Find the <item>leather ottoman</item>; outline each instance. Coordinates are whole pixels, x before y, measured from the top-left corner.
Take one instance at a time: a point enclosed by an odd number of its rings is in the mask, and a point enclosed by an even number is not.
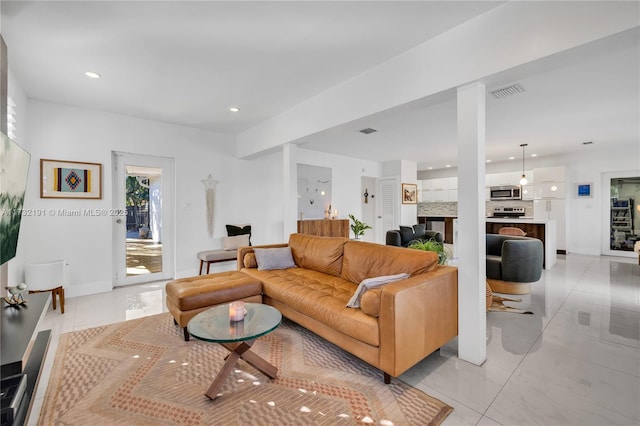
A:
[[[209,275],[202,275],[170,281],[166,285],[166,304],[169,311],[172,315],[176,324],[183,328],[185,342],[189,340],[189,334],[186,327],[189,321],[197,314],[213,306],[228,303],[232,301],[241,301],[255,303],[262,303],[262,282],[239,271],[228,271]]]

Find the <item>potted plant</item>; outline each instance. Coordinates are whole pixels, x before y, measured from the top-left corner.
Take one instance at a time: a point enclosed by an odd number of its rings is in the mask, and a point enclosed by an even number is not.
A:
[[[367,224],[366,224],[355,218],[353,214],[349,214],[349,218],[354,222],[350,225],[352,231],[353,231],[355,238],[356,239],[360,239],[361,236],[364,235],[364,231],[367,229],[372,229],[372,227]]]
[[[445,247],[443,243],[438,242],[433,239],[427,240],[415,240],[411,242],[408,246],[408,248],[417,249],[427,251],[432,251],[438,254],[438,263],[445,266],[451,257],[451,253],[448,247]]]

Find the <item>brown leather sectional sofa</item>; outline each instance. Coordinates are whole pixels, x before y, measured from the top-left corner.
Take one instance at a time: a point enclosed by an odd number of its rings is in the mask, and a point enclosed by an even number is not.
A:
[[[457,335],[457,268],[438,265],[435,253],[349,240],[345,238],[322,237],[300,234],[291,234],[289,244],[297,267],[283,270],[258,270],[253,247],[241,247],[238,252],[238,269],[263,283],[263,303],[276,307],[283,315],[383,371],[385,382],[389,382],[391,376],[397,377]],[[409,278],[387,284],[380,288],[368,290],[362,297],[360,309],[345,307],[361,281],[367,278],[404,273],[412,274]],[[286,247],[286,244],[261,247]]]

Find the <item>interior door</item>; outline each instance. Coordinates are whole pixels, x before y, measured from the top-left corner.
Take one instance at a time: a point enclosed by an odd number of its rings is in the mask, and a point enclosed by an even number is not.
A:
[[[119,286],[174,278],[175,263],[174,254],[174,223],[173,219],[174,203],[174,164],[172,158],[113,152],[113,210],[123,214],[113,216],[114,285]]]
[[[398,192],[398,188],[399,184],[395,178],[389,178],[387,179],[379,179],[377,187],[378,196],[376,197],[378,201],[377,209],[379,213],[376,222],[376,238],[378,243],[384,244],[386,237],[386,231],[399,228],[398,221],[400,206],[400,196]]]

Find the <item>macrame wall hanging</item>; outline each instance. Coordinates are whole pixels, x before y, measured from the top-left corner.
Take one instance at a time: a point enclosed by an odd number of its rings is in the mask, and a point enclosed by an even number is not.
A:
[[[213,239],[214,221],[215,198],[216,190],[217,180],[213,179],[210,174],[206,179],[202,180],[205,188],[206,204],[206,217],[207,229],[209,237]]]

